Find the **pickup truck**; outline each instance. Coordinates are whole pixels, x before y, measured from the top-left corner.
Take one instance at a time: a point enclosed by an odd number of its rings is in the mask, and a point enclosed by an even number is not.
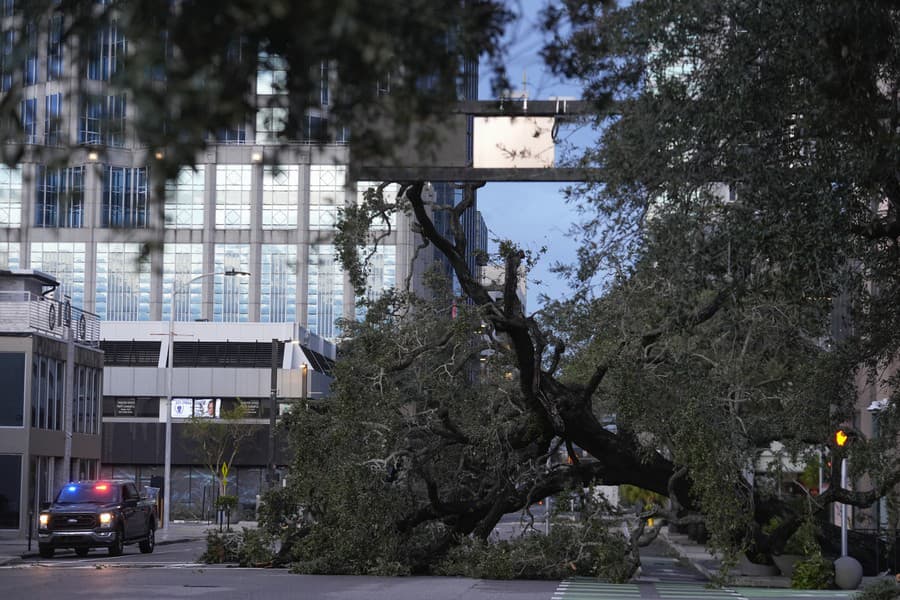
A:
[[[141,553],[152,553],[155,546],[155,532],[158,520],[155,503],[141,496],[133,482],[128,480],[71,481],[60,489],[53,502],[43,505],[38,520],[38,546],[40,557],[52,558],[57,548],[73,548],[77,556],[86,556],[92,547],[106,547],[110,556],[117,556],[123,553],[125,544],[139,543]]]

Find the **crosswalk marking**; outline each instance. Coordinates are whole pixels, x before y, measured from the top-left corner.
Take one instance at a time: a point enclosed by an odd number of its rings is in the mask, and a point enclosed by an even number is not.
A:
[[[714,588],[702,583],[645,581],[641,584],[611,584],[588,578],[573,578],[561,582],[552,596],[552,600],[633,600],[642,598],[642,588],[649,594],[645,597],[660,600],[850,600],[855,592],[836,590],[803,590],[779,588],[724,587]]]

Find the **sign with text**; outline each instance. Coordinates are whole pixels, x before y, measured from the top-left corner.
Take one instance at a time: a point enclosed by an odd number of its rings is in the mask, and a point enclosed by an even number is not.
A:
[[[136,416],[136,400],[132,398],[127,399],[119,398],[115,400],[115,405],[114,412],[115,416],[128,417],[132,417]]]
[[[193,403],[191,399],[187,398],[173,398],[171,402],[170,413],[171,417],[174,418],[186,419],[192,417],[192,409]]]

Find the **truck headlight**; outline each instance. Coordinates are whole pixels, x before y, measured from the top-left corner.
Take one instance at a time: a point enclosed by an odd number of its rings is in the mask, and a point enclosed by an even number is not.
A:
[[[110,527],[113,517],[112,513],[104,512],[105,513],[100,513],[99,518],[101,527]]]
[[[43,513],[39,514],[39,525],[42,529],[47,527],[49,523],[49,519],[50,515],[46,513]]]

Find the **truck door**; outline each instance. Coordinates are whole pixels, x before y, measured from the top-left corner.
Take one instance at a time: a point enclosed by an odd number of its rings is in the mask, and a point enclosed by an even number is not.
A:
[[[139,501],[139,495],[133,483],[127,483],[122,485],[123,512],[125,533],[126,539],[134,538],[141,535],[143,530],[142,517],[138,509]]]

